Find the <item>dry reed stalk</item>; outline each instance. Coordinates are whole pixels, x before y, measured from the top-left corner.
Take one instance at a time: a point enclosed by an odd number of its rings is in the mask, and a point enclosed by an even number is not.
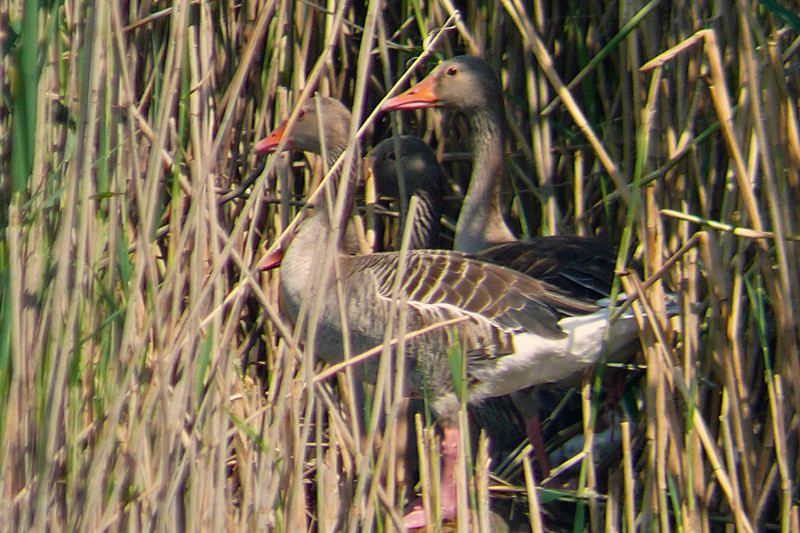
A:
[[[626,420],[621,423],[622,446],[623,452],[623,468],[624,490],[624,508],[625,522],[633,533],[637,530],[635,517],[636,513],[634,495],[635,480],[633,474],[633,461],[631,448],[630,427],[630,421]]]
[[[256,138],[315,90],[360,104],[357,139],[372,145],[389,127],[370,111],[420,70],[410,59],[477,51],[491,59],[507,93],[514,211],[525,235],[575,230],[617,242],[628,232],[633,256],[682,296],[674,333],[650,320],[660,312],[661,288],[645,282],[643,350],[650,366],[622,424],[622,457],[608,468],[592,461],[592,444],[554,473],[583,460],[592,462],[594,491],[617,472],[623,481],[617,492],[579,505],[595,528],[715,530],[719,528],[797,530],[796,486],[800,371],[795,323],[800,307],[796,161],[800,160],[795,81],[789,68],[798,50],[796,32],[767,5],[741,1],[729,12],[712,3],[653,2],[626,12],[632,6],[498,2],[457,13],[452,2],[338,3],[334,12],[306,2],[177,3],[165,9],[136,1],[39,3],[14,0],[0,8],[8,27],[0,37],[11,52],[1,59],[3,94],[0,138],[11,139],[0,172],[4,176],[0,276],[0,390],[7,408],[0,416],[0,529],[165,529],[257,530],[398,528],[403,489],[397,486],[394,425],[401,412],[402,374],[383,378],[370,404],[372,437],[364,438],[352,380],[326,381],[347,368],[321,370],[279,314],[276,277],[253,270],[254,259],[297,225],[293,197],[305,197],[325,175],[321,166],[286,165],[286,157],[270,157],[247,197],[219,206],[217,190],[230,190],[257,165],[249,150]],[[464,151],[461,124],[428,112],[411,128],[437,143],[440,156]],[[27,115],[34,146],[19,144],[20,93],[36,104]],[[479,522],[486,529],[485,471],[477,467],[474,480]],[[462,157],[445,165],[457,192],[470,170]],[[532,523],[550,507],[527,486]],[[278,169],[280,204],[265,203],[265,186]],[[30,169],[20,173],[15,153],[31,152]],[[474,494],[463,469],[461,495]],[[26,64],[42,67],[31,85]],[[626,198],[642,207],[628,215]],[[639,73],[659,66],[648,82]],[[579,517],[564,529],[586,526]],[[336,492],[341,501],[319,501]]]
[[[537,60],[560,96],[584,135],[586,136],[604,167],[616,184],[619,192],[626,204],[630,202],[630,195],[616,164],[612,160],[602,144],[592,130],[590,125],[574,99],[561,81],[557,73],[552,67],[553,61],[541,40],[530,25],[522,7],[517,0],[513,6],[508,1],[502,0],[509,13],[518,25],[525,39],[527,44],[536,56]]]
[[[525,484],[528,496],[529,514],[531,529],[533,533],[540,533],[545,531],[544,525],[542,519],[535,480],[529,454],[522,456],[523,469],[525,476]]]
[[[590,494],[596,493],[597,485],[595,466],[594,442],[595,432],[596,410],[592,403],[592,397],[593,395],[590,380],[585,379],[581,390],[582,418],[584,440],[584,455],[582,463],[582,475],[585,471],[585,480],[581,478],[581,485],[578,490]],[[597,502],[592,498],[589,502],[590,526],[592,530],[599,530],[599,512],[597,508]]]

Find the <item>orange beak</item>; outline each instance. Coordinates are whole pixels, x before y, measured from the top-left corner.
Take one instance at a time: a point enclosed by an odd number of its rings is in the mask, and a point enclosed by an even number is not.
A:
[[[423,80],[412,87],[403,93],[385,102],[382,108],[387,111],[400,110],[409,110],[433,107],[439,105],[439,100],[436,94],[434,80],[430,75]]]
[[[285,119],[280,125],[265,138],[257,143],[254,148],[256,154],[267,154],[272,153],[276,150],[282,139],[286,128],[287,121]],[[286,145],[285,150],[291,149],[291,140]]]
[[[266,256],[258,263],[257,270],[264,271],[272,270],[279,267],[281,263],[283,256],[283,250],[279,249]]]

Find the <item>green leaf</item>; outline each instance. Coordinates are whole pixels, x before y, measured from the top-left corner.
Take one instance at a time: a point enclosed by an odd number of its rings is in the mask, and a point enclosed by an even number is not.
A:
[[[19,87],[14,98],[14,108],[12,120],[12,143],[11,158],[12,190],[16,193],[24,191],[27,187],[28,178],[32,171],[35,137],[36,115],[36,100],[38,85],[37,59],[38,55],[38,0],[26,0],[24,7],[20,37],[20,46],[17,50],[16,57],[16,62],[19,69]]]
[[[465,378],[465,363],[461,346],[457,341],[457,332],[453,331],[452,336],[456,341],[447,351],[448,360],[455,391],[460,401],[466,401]]]
[[[204,340],[200,349],[199,358],[197,362],[196,387],[196,392],[198,400],[198,406],[203,396],[205,376],[209,366],[211,349],[213,345],[213,341],[210,329]]]
[[[759,4],[767,10],[786,22],[786,23],[790,25],[795,32],[800,32],[800,17],[772,0],[759,0]]]

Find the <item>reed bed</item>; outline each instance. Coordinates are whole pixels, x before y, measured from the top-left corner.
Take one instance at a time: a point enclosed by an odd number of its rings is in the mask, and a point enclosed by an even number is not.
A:
[[[487,494],[520,502],[525,511],[503,527],[580,531],[800,531],[797,478],[800,369],[798,354],[800,195],[800,126],[798,122],[800,17],[777,2],[528,2],[508,0],[487,3],[405,0],[382,2],[249,1],[110,2],[11,0],[0,5],[2,109],[0,304],[0,529],[5,530],[397,531],[411,468],[399,466],[408,434],[418,439],[424,494],[435,493],[439,453],[424,416],[404,430],[401,389],[386,349],[375,388],[367,390],[364,416],[350,369],[325,369],[298,341],[298,335],[280,313],[276,273],[261,273],[255,265],[286,234],[325,173],[318,159],[281,155],[258,161],[251,146],[316,90],[353,106],[359,128],[342,165],[358,165],[358,146],[369,148],[395,130],[420,134],[437,147],[454,191],[447,215],[453,221],[470,173],[465,123],[438,112],[381,115],[374,112],[381,100],[424,76],[436,61],[461,52],[489,58],[503,82],[511,131],[507,204],[521,235],[582,234],[620,243],[620,288],[641,297],[633,304],[642,321],[642,374],[619,414],[620,446],[608,461],[596,461],[593,434],[601,404],[590,376],[579,394],[583,406],[585,445],[573,461],[581,466],[570,490],[537,489],[526,453],[517,462],[521,476],[504,483],[488,474],[485,441],[461,459],[462,509],[456,529],[500,531],[499,513],[489,513]],[[670,320],[661,317],[665,289],[679,295],[680,314]],[[644,264],[647,282],[626,270],[631,259]],[[242,194],[232,195],[250,175],[256,179]]]

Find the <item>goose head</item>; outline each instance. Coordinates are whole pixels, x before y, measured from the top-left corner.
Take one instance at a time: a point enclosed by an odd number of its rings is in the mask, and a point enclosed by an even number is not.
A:
[[[426,78],[403,93],[385,102],[383,106],[383,110],[406,110],[433,107],[441,107],[468,114],[487,110],[495,110],[502,105],[502,90],[496,75],[487,62],[481,58],[463,55],[454,57],[439,64]]]
[[[340,101],[328,97],[319,97],[320,115],[317,110],[317,98],[309,98],[302,107],[290,132],[284,149],[301,151],[321,154],[323,149],[320,139],[320,118],[321,120],[321,129],[325,136],[325,149],[329,152],[333,150],[342,150],[347,143],[350,120],[350,112]],[[255,145],[255,153],[260,154],[273,153],[278,147],[286,133],[287,118],[265,138]]]
[[[405,181],[406,191],[423,190],[438,190],[440,195],[442,178],[438,162],[432,149],[421,139],[415,136],[401,136],[397,139],[390,138],[379,143],[369,154],[366,159],[372,175],[377,182],[377,188],[380,194],[395,198],[400,196],[398,184],[401,170]]]

